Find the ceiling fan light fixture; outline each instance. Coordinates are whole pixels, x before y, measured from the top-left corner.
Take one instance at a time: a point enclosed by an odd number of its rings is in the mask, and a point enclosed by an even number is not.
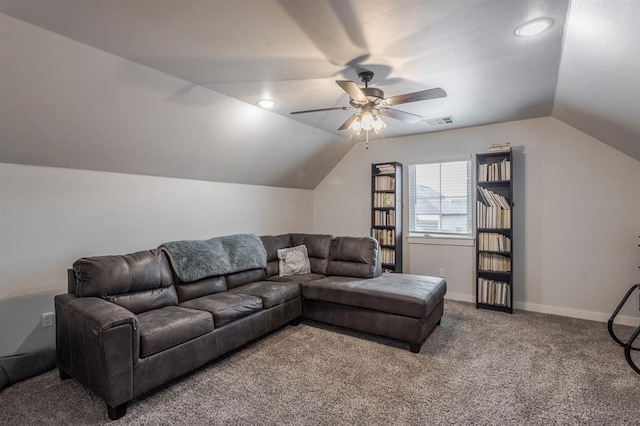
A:
[[[258,106],[268,109],[273,108],[276,104],[276,102],[270,99],[261,99],[257,101]]]
[[[351,124],[348,128],[348,130],[352,132],[356,136],[360,134],[362,130],[361,118],[361,114],[357,114],[356,118]]]
[[[374,118],[373,114],[372,113],[369,109],[365,109],[365,110],[360,118],[362,130],[368,131],[373,130]]]
[[[386,129],[387,125],[384,122],[379,116],[375,116],[373,123],[373,129],[377,135],[378,134],[379,134]]]
[[[515,31],[516,36],[525,37],[536,35],[546,30],[552,26],[554,22],[552,18],[538,18],[527,22],[519,26]]]

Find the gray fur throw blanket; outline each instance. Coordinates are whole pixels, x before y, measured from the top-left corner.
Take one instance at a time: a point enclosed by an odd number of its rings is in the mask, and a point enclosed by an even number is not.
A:
[[[162,244],[158,247],[167,253],[176,275],[183,282],[192,282],[203,278],[228,274],[253,269],[266,268],[267,256],[264,247],[260,238],[252,234],[237,234],[235,235],[217,237],[206,240],[187,240],[168,242]]]

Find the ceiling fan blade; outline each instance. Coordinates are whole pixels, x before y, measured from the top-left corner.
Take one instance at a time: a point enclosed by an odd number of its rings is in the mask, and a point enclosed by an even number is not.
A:
[[[339,130],[341,130],[348,129],[353,122],[354,121],[357,119],[358,115],[357,113],[349,117],[338,129]]]
[[[446,97],[447,93],[441,88],[434,88],[421,91],[409,93],[388,98],[384,100],[385,105],[392,106],[407,103],[439,98]]]
[[[293,115],[298,114],[300,114],[314,112],[319,112],[335,110],[351,110],[355,108],[351,107],[332,107],[330,108],[325,108],[308,110],[296,111],[289,113]]]
[[[368,100],[364,93],[363,93],[355,82],[346,80],[339,80],[335,82],[353,99],[362,102],[368,102]]]
[[[424,118],[420,116],[415,114],[389,108],[382,108],[377,111],[382,115],[399,120],[405,122],[413,124],[419,122]]]

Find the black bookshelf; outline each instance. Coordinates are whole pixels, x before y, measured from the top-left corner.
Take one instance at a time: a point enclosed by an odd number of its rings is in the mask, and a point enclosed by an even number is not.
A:
[[[383,271],[387,273],[402,273],[402,164],[395,162],[372,164],[371,177],[371,234],[373,238],[377,239],[380,245],[380,255]]]
[[[512,180],[513,172],[512,151],[505,151],[476,154],[476,194],[477,198],[476,207],[476,308],[513,313],[513,241],[512,237],[513,215],[513,189]]]

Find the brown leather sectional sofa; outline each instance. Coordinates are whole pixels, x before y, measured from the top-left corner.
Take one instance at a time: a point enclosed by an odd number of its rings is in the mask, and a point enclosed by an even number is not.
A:
[[[164,250],[154,249],[125,255],[80,258],[69,271],[69,293],[56,296],[57,362],[62,380],[72,377],[86,386],[106,402],[110,419],[117,419],[126,414],[127,404],[134,398],[288,323],[296,325],[303,317],[406,341],[413,352],[419,352],[421,345],[441,320],[446,283],[440,278],[401,274],[381,275],[378,242],[371,238],[341,237],[307,234],[287,234],[259,237],[266,252],[266,264],[261,267],[184,282],[176,275],[174,266]],[[312,273],[279,277],[277,249],[306,245]]]

